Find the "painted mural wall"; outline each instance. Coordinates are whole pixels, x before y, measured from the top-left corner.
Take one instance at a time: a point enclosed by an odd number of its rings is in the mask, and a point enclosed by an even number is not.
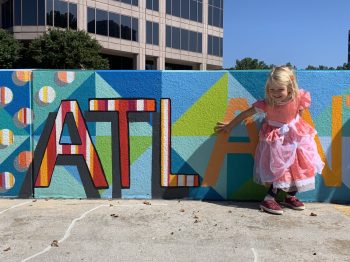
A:
[[[269,71],[52,71],[46,70],[24,71],[6,71],[0,71],[0,197],[73,198],[178,198],[220,200],[261,200],[268,189],[253,183],[253,157],[263,116],[258,115],[234,129],[230,134],[213,134],[213,128],[218,120],[230,120],[241,111],[246,109],[255,101],[264,97],[264,85]],[[316,189],[299,195],[303,201],[327,201],[350,202],[350,91],[350,71],[297,71],[299,86],[310,92],[313,100],[310,110],[304,112],[303,118],[317,129],[316,143],[321,156],[327,164],[322,173],[316,176]]]

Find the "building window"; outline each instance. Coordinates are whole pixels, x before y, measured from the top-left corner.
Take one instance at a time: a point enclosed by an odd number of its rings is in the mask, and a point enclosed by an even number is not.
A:
[[[159,11],[159,0],[146,0],[146,8],[154,11]]]
[[[208,54],[211,55],[222,57],[223,55],[223,38],[210,35],[208,35]]]
[[[88,7],[87,12],[87,31],[90,33],[96,34],[133,41],[138,41],[138,19],[133,17],[123,15],[94,8]]]
[[[46,0],[46,15],[47,25],[56,27],[73,29],[76,30],[77,28],[77,5],[74,3],[70,3],[66,1],[60,0]],[[22,0],[23,2],[27,0]],[[39,2],[43,0],[38,0]]]
[[[131,40],[131,18],[130,16],[126,16],[122,15],[121,18],[121,38],[127,40]]]
[[[159,45],[159,24],[154,22],[148,21],[146,21],[146,43],[149,44],[155,45]]]
[[[120,2],[131,5],[138,6],[138,0],[113,0],[116,1]]]
[[[13,1],[11,0],[6,2],[1,5],[2,9],[1,7],[2,13],[1,11],[2,23],[2,28],[9,28],[13,26]]]
[[[208,24],[213,26],[223,28],[223,0],[209,0],[208,5]]]
[[[89,33],[91,33],[95,34],[95,9],[93,8],[88,7],[87,14],[87,28]]]
[[[6,28],[14,26],[45,26],[45,0],[9,0],[2,4],[2,11],[1,15],[2,23],[2,27]]]
[[[198,53],[202,53],[202,33],[200,33],[192,31],[185,29],[181,29],[176,27],[166,26],[166,46],[172,48],[189,51]]]
[[[167,0],[166,3],[166,12],[167,14],[198,22],[202,23],[202,15],[203,5],[202,0]]]
[[[118,14],[113,13],[109,13],[109,36],[111,37],[120,38],[120,15]]]
[[[103,10],[97,9],[96,10],[96,34],[107,36],[108,36],[108,12]]]

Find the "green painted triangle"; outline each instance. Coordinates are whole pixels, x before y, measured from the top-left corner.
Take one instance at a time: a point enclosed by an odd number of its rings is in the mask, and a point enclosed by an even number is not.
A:
[[[250,179],[245,183],[236,191],[230,195],[228,199],[231,200],[255,200],[259,201],[263,199],[266,194],[267,190],[264,186],[254,183],[252,179]]]
[[[228,74],[226,73],[201,97],[197,100],[195,104],[191,107],[173,124],[172,129],[172,136],[209,136],[213,134],[213,129],[217,121],[222,119],[224,115],[227,106],[228,86]]]
[[[109,185],[112,185],[112,164],[111,160],[112,156],[112,147],[111,149],[112,140],[111,136],[96,136],[96,149],[98,154]],[[130,166],[135,161],[151,146],[152,142],[152,137],[148,136],[134,136],[130,138],[130,146],[129,144],[130,152]],[[99,192],[103,192],[103,190]]]
[[[95,73],[96,98],[118,98],[122,96],[112,88],[98,73]]]
[[[13,116],[10,115],[6,110],[2,109],[0,109],[0,130],[3,129],[8,129],[12,131],[15,136],[17,135],[22,136],[29,136],[29,135],[25,130],[24,128],[20,128],[16,127],[13,120]]]
[[[97,136],[96,139],[96,149],[100,159],[107,181],[109,185],[112,185],[112,160],[111,162],[112,156],[112,147],[111,149],[112,140],[111,136]],[[100,193],[104,191],[104,189],[101,189]]]
[[[152,137],[150,136],[134,136],[130,137],[130,164],[132,164],[151,146],[152,142]]]

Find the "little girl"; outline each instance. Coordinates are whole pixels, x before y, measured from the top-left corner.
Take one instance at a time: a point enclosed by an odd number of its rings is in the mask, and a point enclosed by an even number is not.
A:
[[[275,200],[277,193],[281,190],[287,192],[286,197],[283,204],[295,210],[304,210],[305,206],[299,199],[295,197],[295,193],[314,189],[315,185],[315,173],[321,173],[324,165],[318,153],[314,138],[316,131],[300,117],[304,109],[310,107],[311,99],[309,92],[299,89],[293,71],[285,66],[273,68],[265,85],[265,100],[261,100],[254,103],[252,107],[242,112],[229,123],[224,123],[218,122],[215,128],[216,132],[229,132],[243,120],[257,113],[265,113],[265,120],[259,134],[259,142],[255,154],[254,181],[258,183],[269,187],[268,193],[260,205],[261,209],[274,214],[283,214],[282,208]]]

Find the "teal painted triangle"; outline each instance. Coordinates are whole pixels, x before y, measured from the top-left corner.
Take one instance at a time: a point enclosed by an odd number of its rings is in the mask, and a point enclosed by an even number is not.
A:
[[[57,112],[62,100],[66,100],[72,97],[72,94],[76,92],[79,88],[83,87],[85,91],[80,91],[79,95],[74,98],[79,100],[81,95],[90,90],[95,90],[95,80],[93,71],[77,71],[75,80],[70,84],[63,86],[58,85],[55,80],[55,73],[58,71],[47,71],[43,70],[41,71],[33,71],[33,97],[34,95],[33,104],[33,108],[35,117],[34,122],[34,130],[35,134],[41,134],[43,126],[50,112]],[[37,102],[35,98],[37,93],[43,86],[51,86],[55,90],[56,96],[55,100],[52,103],[45,106],[40,106]],[[85,108],[88,106],[86,104]]]
[[[229,74],[229,78],[228,83],[229,87],[228,90],[228,97],[229,101],[231,98],[243,98],[247,99],[248,104],[250,105],[256,101],[257,99],[243,86],[240,82],[236,80],[232,74]]]
[[[118,98],[122,96],[112,87],[97,73],[95,73],[96,92],[96,98]]]
[[[216,136],[210,137],[187,137],[183,136],[183,137],[178,136],[171,138],[171,147],[183,160],[182,164],[187,163],[202,179],[204,176],[212,153],[216,153],[213,150],[217,137]],[[219,177],[214,187],[213,188],[222,198],[226,198],[227,190],[227,158],[225,157],[220,169]],[[172,158],[173,161],[173,155]],[[173,162],[172,165],[173,168]]]
[[[86,198],[85,190],[81,182],[76,179],[76,175],[71,175],[64,167],[60,166],[56,166],[51,180],[50,187],[46,188],[35,188],[34,193],[35,198],[44,198],[48,197],[63,198]]]
[[[190,188],[189,193],[189,198],[191,199],[210,200],[217,200],[221,201],[226,199],[224,198],[214,189],[210,187],[199,187],[197,188]]]
[[[0,164],[2,164],[11,154],[25,142],[28,138],[28,136],[18,136],[16,135],[14,139],[14,144],[11,145],[5,148],[1,149],[0,150],[1,151],[0,158]]]
[[[28,135],[28,133],[24,130],[26,129],[16,127],[13,120],[13,116],[10,115],[6,110],[2,109],[0,109],[0,130],[3,129],[8,129],[12,131],[15,136],[17,135],[22,136]]]

